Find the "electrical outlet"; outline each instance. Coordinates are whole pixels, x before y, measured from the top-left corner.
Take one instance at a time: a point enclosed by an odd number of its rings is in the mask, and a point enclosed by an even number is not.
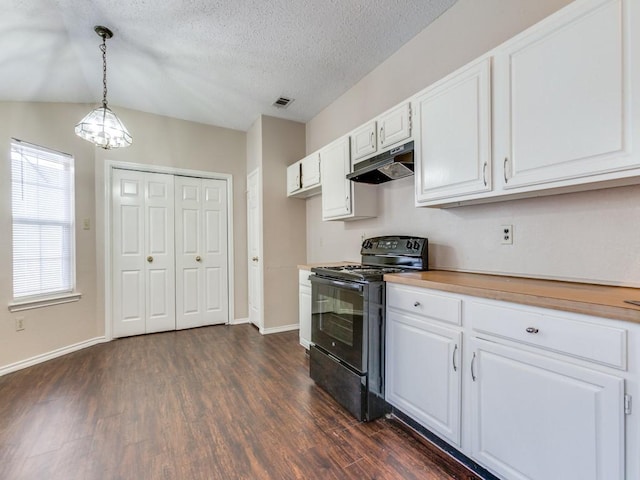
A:
[[[91,222],[90,218],[84,218],[83,221],[83,230],[90,230],[91,228]]]
[[[17,331],[21,331],[25,329],[24,322],[24,317],[16,317],[15,320],[15,330]]]
[[[502,225],[500,226],[501,234],[501,244],[505,245],[509,245],[513,244],[513,226],[511,225]]]

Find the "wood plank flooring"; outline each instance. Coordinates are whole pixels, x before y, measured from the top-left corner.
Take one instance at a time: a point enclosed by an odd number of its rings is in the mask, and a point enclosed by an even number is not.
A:
[[[262,336],[250,325],[209,327],[127,338],[88,348],[0,378],[0,480],[94,480],[119,479],[181,480],[212,479],[475,479],[479,478],[397,421],[390,418],[359,424],[308,377],[308,361],[297,341],[297,332]]]

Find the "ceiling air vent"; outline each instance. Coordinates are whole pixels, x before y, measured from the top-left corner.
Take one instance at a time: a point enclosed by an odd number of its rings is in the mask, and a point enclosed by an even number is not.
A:
[[[287,108],[294,100],[289,98],[283,97],[279,97],[272,105],[278,108]]]

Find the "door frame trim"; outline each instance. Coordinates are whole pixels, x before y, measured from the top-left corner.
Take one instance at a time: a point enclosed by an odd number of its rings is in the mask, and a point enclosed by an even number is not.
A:
[[[116,169],[129,170],[151,173],[159,173],[200,178],[225,180],[227,188],[227,232],[228,306],[228,324],[233,322],[235,313],[234,272],[233,212],[233,178],[231,174],[213,172],[135,163],[109,160],[105,160],[104,165],[104,249],[104,307],[105,341],[113,340],[112,315],[112,303],[113,299],[112,284],[112,244],[111,240],[112,230],[112,171]]]

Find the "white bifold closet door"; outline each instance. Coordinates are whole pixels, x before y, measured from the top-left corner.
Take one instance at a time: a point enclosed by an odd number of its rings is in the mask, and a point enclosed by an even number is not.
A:
[[[113,337],[120,337],[175,329],[175,263],[174,232],[174,177],[170,175],[115,169],[112,175],[112,208],[113,220],[112,224],[113,326]]]
[[[175,176],[176,285],[176,328],[180,329],[215,324],[227,323],[229,314],[228,297],[227,188],[225,180],[207,179],[179,176]]]

